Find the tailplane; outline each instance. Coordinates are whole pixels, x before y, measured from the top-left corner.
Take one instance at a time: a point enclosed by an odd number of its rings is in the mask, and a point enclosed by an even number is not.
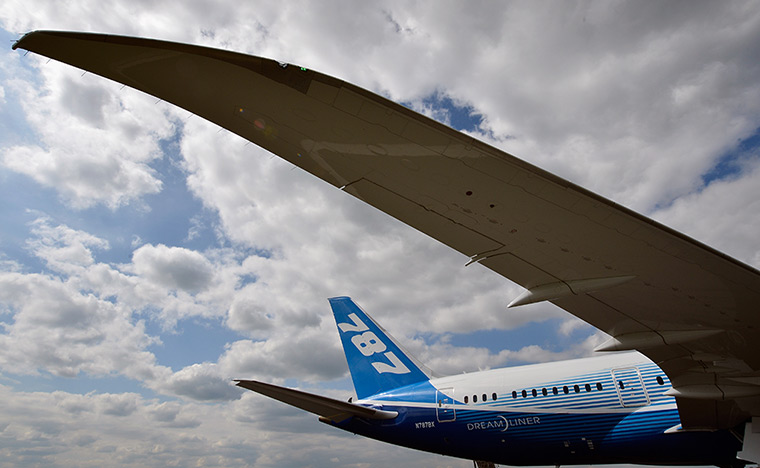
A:
[[[348,297],[337,297],[328,299],[333,311],[358,399],[363,399],[375,394],[412,384],[428,380],[432,375],[431,371],[421,364],[402,349],[400,345],[380,326]]]
[[[399,414],[394,411],[388,411],[362,406],[296,390],[256,381],[248,380],[236,380],[237,386],[248,389],[296,407],[318,415],[323,422],[330,422],[339,423],[354,416],[370,419],[393,419]]]

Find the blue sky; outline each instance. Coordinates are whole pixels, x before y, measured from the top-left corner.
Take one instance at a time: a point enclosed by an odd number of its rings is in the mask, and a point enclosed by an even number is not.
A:
[[[366,87],[667,224],[758,268],[760,262],[756,233],[760,227],[760,78],[758,74],[760,17],[751,3],[673,7],[674,12],[632,2],[568,2],[537,9],[526,3],[484,4],[382,2],[363,5],[300,3],[296,6],[199,2],[173,7],[116,1],[101,3],[10,2],[0,6],[0,41],[8,45],[0,60],[0,402],[0,457],[16,465],[162,466],[166,463],[267,466],[380,465],[376,462],[430,466],[470,466],[466,463],[340,435],[306,415],[231,387],[232,378],[255,378],[345,399],[353,391],[326,297],[350,294],[420,359],[441,374],[588,356],[606,336],[549,304],[505,309],[522,289],[460,255],[215,126],[155,99],[10,47],[20,33],[34,29],[70,29],[147,36],[230,49],[298,63]]]
[[[705,187],[714,181],[742,175],[742,163],[757,158],[760,145],[760,127],[752,135],[737,142],[736,146],[728,151],[721,157],[716,165],[702,176]]]

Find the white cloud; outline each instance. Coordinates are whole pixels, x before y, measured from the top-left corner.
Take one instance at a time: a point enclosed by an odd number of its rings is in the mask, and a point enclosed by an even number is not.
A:
[[[232,379],[221,377],[213,364],[205,363],[189,366],[175,373],[167,381],[157,384],[168,393],[188,397],[195,400],[205,401],[238,399],[242,393],[240,389],[233,386]]]
[[[30,82],[15,83],[15,90],[25,111],[28,123],[38,134],[40,141],[36,144],[19,145],[1,149],[0,161],[6,168],[30,177],[42,185],[54,188],[65,201],[75,208],[82,209],[101,203],[112,209],[125,205],[147,194],[154,194],[160,191],[162,185],[149,163],[160,156],[159,139],[170,137],[174,127],[165,112],[165,107],[148,105],[144,96],[131,90],[123,91],[116,97],[113,86],[94,76],[82,76],[74,70],[53,62],[47,64],[38,59],[27,58],[38,67],[42,81],[38,85]]]
[[[444,335],[437,342],[427,343],[420,339],[406,341],[402,343],[409,351],[437,373],[444,375],[451,375],[463,373],[504,367],[573,359],[592,356],[594,347],[604,341],[605,335],[601,332],[596,332],[583,340],[563,349],[553,350],[537,345],[531,345],[523,346],[518,349],[508,349],[509,344],[506,340],[504,349],[494,352],[484,347],[474,346],[455,346],[450,343],[451,335]]]
[[[132,262],[114,266],[98,259],[113,242],[73,227],[37,220],[27,246],[50,271],[32,275],[17,259],[4,260],[0,286],[5,320],[0,338],[0,371],[13,374],[123,375],[177,401],[155,401],[133,394],[26,393],[0,386],[0,422],[1,457],[16,463],[119,465],[207,464],[214,465],[377,464],[466,465],[454,460],[420,454],[342,435],[283,405],[229,387],[230,378],[293,379],[316,386],[346,374],[326,296],[349,294],[424,361],[438,371],[453,372],[586,355],[603,338],[595,334],[576,346],[557,351],[533,345],[494,352],[478,346],[452,347],[441,335],[515,326],[567,315],[544,303],[508,311],[504,307],[520,290],[476,264],[464,269],[467,259],[413,231],[196,117],[176,124],[187,115],[129,89],[39,58],[14,55],[21,77],[2,84],[6,103],[18,96],[27,122],[38,134],[38,141],[0,149],[1,164],[50,188],[84,217],[101,204],[114,211],[141,204],[165,187],[155,169],[162,139],[178,137],[191,192],[220,217],[218,245],[192,250],[180,239],[162,240],[134,235]],[[171,5],[137,2],[5,2],[0,5],[0,22],[13,32],[52,27],[148,36],[217,46],[291,61],[344,78],[398,100],[416,103],[437,92],[482,114],[481,138],[635,209],[655,213],[662,220],[745,261],[760,265],[756,243],[758,170],[749,161],[738,176],[703,186],[702,175],[758,128],[760,15],[752,2],[686,4],[617,2],[441,4],[437,2],[333,3],[241,4],[197,1]],[[157,338],[146,331],[146,319],[169,328],[192,316],[213,319],[248,338],[232,341],[218,359],[171,371],[150,351]],[[187,233],[187,241],[198,241],[196,222]],[[560,329],[569,334],[578,322],[569,320]],[[200,405],[192,400],[225,401]]]
[[[138,395],[131,393],[122,393],[120,394],[106,394],[101,396],[97,401],[98,411],[106,415],[117,416],[122,417],[131,415],[136,411],[139,397]]]
[[[309,175],[244,143],[238,138],[201,122],[188,122],[184,129],[182,150],[187,162],[189,186],[206,205],[217,210],[228,237],[239,243],[270,252],[270,257],[250,256],[242,265],[258,279],[237,294],[230,311],[228,326],[258,336],[275,325],[275,317],[285,317],[300,324],[318,311],[324,315],[327,297],[350,294],[371,313],[381,316],[389,328],[399,321],[398,328],[411,335],[421,330],[443,333],[453,331],[460,332],[492,327],[510,328],[534,320],[539,321],[558,315],[556,309],[544,308],[506,312],[505,306],[520,290],[479,265],[464,268],[467,258],[388,217],[369,208]],[[285,319],[276,324],[285,327]],[[398,276],[403,271],[403,282]]]
[[[27,240],[27,247],[47,263],[48,267],[55,271],[70,273],[75,269],[85,268],[94,263],[91,248],[102,249],[109,249],[109,243],[105,240],[84,232],[72,229],[65,225],[51,226],[49,218],[41,217],[33,221],[31,232],[36,236]]]
[[[131,466],[162,467],[176,464],[211,466],[334,466],[335,459],[348,466],[368,465],[379,460],[393,464],[413,463],[417,466],[468,466],[466,461],[432,456],[366,439],[354,437],[319,423],[315,417],[249,392],[241,400],[223,404],[206,404],[163,402],[131,393],[82,395],[63,392],[19,392],[0,385],[0,457],[12,467],[31,464],[74,466]],[[294,432],[298,440],[297,445],[289,434]]]
[[[156,364],[154,356],[144,350],[155,341],[146,334],[143,322],[132,322],[130,311],[89,294],[74,290],[65,282],[57,278],[39,274],[0,273],[0,296],[13,313],[13,322],[4,325],[4,333],[0,334],[0,367],[5,371],[18,374],[35,374],[41,369],[58,376],[74,377],[81,373],[93,375],[108,375],[116,372],[140,380],[166,374],[167,370]]]
[[[225,374],[239,378],[281,382],[288,378],[314,382],[340,378],[345,375],[347,369],[342,351],[337,343],[337,332],[328,334],[321,330],[312,330],[302,334],[278,336],[264,341],[241,340],[230,344],[224,355],[220,357],[219,364],[225,370]]]
[[[179,247],[168,247],[164,245],[144,245],[133,252],[133,268],[135,273],[168,288],[184,290],[193,293],[207,289],[213,279],[213,267],[209,261],[198,252]]]
[[[183,428],[192,428],[197,427],[202,423],[197,419],[190,416],[183,415],[183,406],[175,402],[165,402],[155,405],[154,407],[150,412],[153,419],[160,424],[168,427]]]
[[[757,268],[760,268],[760,248],[757,243],[757,233],[760,227],[760,160],[756,157],[744,163],[740,174],[726,179],[714,181],[703,190],[678,199],[671,205],[656,212],[654,216],[681,231]]]
[[[559,333],[564,336],[568,336],[578,330],[590,326],[581,320],[575,317],[571,317],[563,321],[559,329]]]

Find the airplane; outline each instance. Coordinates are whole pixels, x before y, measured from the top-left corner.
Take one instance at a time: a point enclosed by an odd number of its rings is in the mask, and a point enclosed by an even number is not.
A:
[[[345,402],[251,380],[238,380],[238,385],[318,415],[321,421],[341,429],[395,444],[456,457],[475,460],[485,467],[487,462],[514,465],[545,465],[610,463],[673,464],[714,462],[723,464],[735,460],[740,441],[729,431],[683,432],[674,398],[665,394],[670,387],[666,374],[647,358],[636,352],[618,353],[607,356],[497,369],[444,377],[439,377],[404,350],[399,343],[347,296],[330,299],[358,401]]]
[[[184,108],[244,138],[426,234],[525,288],[507,307],[548,301],[611,335],[596,351],[621,351],[598,357],[485,371],[446,377],[437,376],[416,360],[348,297],[330,298],[358,400],[343,401],[251,380],[238,380],[240,386],[316,414],[332,426],[391,443],[475,461],[478,466],[625,463],[669,465],[701,464],[734,467],[760,462],[760,272],[689,237],[541,169],[362,88],[301,66],[218,49],[142,38],[78,32],[36,31],[26,34],[13,45],[124,84]]]

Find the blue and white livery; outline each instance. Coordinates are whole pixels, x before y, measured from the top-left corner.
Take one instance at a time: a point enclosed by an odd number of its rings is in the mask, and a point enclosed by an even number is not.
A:
[[[348,297],[336,297],[330,301],[358,399],[355,403],[324,399],[336,406],[319,406],[309,402],[316,396],[253,381],[241,380],[238,385],[321,415],[320,420],[341,429],[398,445],[456,457],[509,465],[548,465],[630,463],[674,465],[709,463],[724,466],[734,465],[742,443],[729,431],[682,431],[675,398],[665,394],[672,386],[661,369],[639,353],[629,352],[577,360],[499,369],[438,378],[405,351],[394,339]],[[372,409],[374,414],[357,414],[360,409]]]

